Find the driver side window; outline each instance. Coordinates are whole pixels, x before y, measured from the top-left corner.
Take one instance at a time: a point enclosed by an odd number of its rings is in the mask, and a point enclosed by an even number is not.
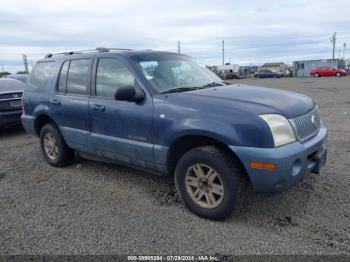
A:
[[[120,60],[113,58],[99,58],[98,63],[96,77],[96,96],[101,97],[110,98],[114,99],[115,92],[118,88],[128,86],[134,86],[135,79],[133,75],[130,71]]]

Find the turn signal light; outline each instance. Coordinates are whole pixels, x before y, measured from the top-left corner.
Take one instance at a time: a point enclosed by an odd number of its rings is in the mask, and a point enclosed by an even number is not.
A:
[[[250,166],[253,168],[262,169],[268,169],[275,170],[277,167],[277,165],[273,163],[264,163],[254,162],[250,162]]]

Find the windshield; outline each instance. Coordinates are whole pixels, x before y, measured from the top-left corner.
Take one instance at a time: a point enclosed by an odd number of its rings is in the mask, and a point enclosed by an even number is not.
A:
[[[134,59],[141,69],[145,77],[156,92],[163,93],[174,91],[187,91],[195,89],[224,84],[223,80],[218,77],[208,69],[200,65],[189,57],[183,55],[169,54],[148,54],[135,56]]]

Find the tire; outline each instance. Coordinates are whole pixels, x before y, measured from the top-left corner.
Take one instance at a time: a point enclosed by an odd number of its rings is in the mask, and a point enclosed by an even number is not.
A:
[[[245,171],[238,159],[233,158],[223,151],[213,146],[204,146],[194,148],[187,152],[182,156],[177,164],[175,171],[175,181],[176,187],[181,199],[189,210],[198,216],[215,220],[221,220],[230,216],[235,209],[239,209],[244,201],[246,194],[247,179],[245,175]],[[199,165],[204,174],[212,168],[213,172],[205,178],[214,177],[214,171],[217,176],[210,186],[209,181],[205,190],[200,189],[200,185],[205,186],[205,182],[201,182],[200,179],[194,179],[197,175]],[[217,190],[218,188],[223,189],[221,196],[210,190]],[[198,200],[196,203],[193,196],[197,196]],[[208,206],[210,201],[207,199],[211,199],[211,206]]]
[[[341,73],[337,72],[335,76],[337,77],[341,77]]]
[[[320,74],[319,73],[315,73],[314,76],[316,77],[320,77]]]
[[[47,162],[51,165],[57,167],[62,167],[67,165],[71,163],[74,157],[74,150],[70,149],[65,142],[61,134],[56,125],[52,124],[47,124],[42,127],[40,134],[40,143],[42,152]]]

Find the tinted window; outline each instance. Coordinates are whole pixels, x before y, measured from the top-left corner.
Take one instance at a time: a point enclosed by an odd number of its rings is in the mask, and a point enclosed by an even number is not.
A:
[[[67,90],[66,92],[70,94],[86,94],[88,77],[89,73],[90,59],[79,59],[77,60],[71,60],[68,73],[67,84]]]
[[[43,91],[49,79],[51,73],[54,67],[54,62],[40,62],[35,65],[35,66],[31,74],[30,75],[28,83],[28,88],[25,90],[39,92]]]
[[[65,93],[66,89],[67,75],[69,65],[69,61],[66,61],[61,68],[61,70],[58,82],[58,92],[61,93]]]
[[[116,90],[121,87],[129,86],[133,86],[135,81],[134,77],[127,67],[120,61],[116,59],[108,58],[100,58],[98,63],[96,79],[96,96],[104,97],[113,98]]]

